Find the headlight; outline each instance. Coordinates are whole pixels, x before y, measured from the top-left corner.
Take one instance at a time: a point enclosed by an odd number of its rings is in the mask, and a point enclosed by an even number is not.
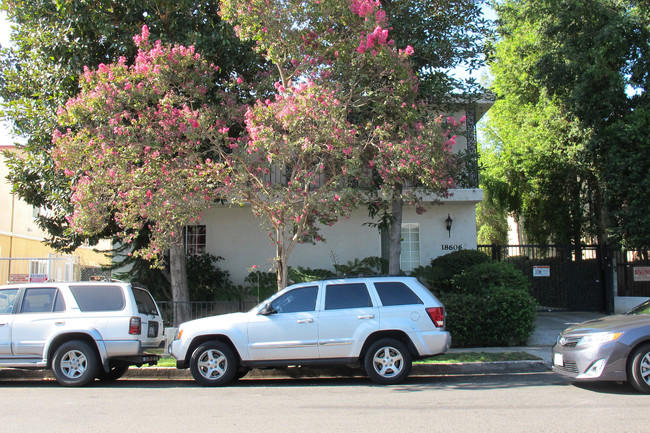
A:
[[[617,339],[623,334],[620,332],[616,333],[612,332],[598,332],[583,336],[577,344],[577,346],[590,346],[603,344]]]
[[[176,336],[175,334],[174,340],[178,340],[182,337],[183,331],[183,329],[179,328],[178,330],[177,328]]]

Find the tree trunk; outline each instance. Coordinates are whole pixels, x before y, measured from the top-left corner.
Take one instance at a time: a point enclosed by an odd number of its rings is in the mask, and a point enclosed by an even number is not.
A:
[[[285,238],[281,230],[277,228],[276,233],[276,255],[277,279],[277,290],[279,291],[283,289],[287,286],[288,278],[287,255],[288,255],[285,251]]]
[[[390,242],[389,265],[389,275],[396,275],[400,274],[401,239],[402,235],[401,230],[402,223],[403,201],[400,199],[394,199],[391,204],[392,223],[391,223],[389,235]]]
[[[173,322],[175,327],[186,321],[191,320],[190,311],[190,302],[187,280],[185,248],[181,237],[180,241],[174,243],[170,250],[170,270],[172,293],[172,299],[174,307]]]

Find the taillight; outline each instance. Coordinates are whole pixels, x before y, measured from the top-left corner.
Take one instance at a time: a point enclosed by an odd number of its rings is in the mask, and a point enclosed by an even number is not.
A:
[[[141,318],[139,317],[132,317],[130,318],[129,327],[129,334],[134,335],[140,335],[141,333]]]
[[[430,308],[426,308],[426,311],[436,327],[445,327],[445,318],[444,307],[432,307]]]

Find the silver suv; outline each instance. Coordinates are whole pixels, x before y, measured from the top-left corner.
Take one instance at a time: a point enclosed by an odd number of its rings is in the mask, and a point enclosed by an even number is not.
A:
[[[413,358],[429,357],[447,352],[452,338],[445,330],[445,312],[443,306],[434,295],[413,277],[364,277],[328,280],[297,284],[286,288],[246,313],[237,313],[211,317],[187,322],[180,325],[175,339],[169,347],[170,354],[176,358],[178,368],[189,368],[196,381],[205,386],[222,385],[244,375],[251,368],[285,367],[292,365],[361,365],[372,380],[381,384],[394,384],[403,381],[409,374]]]
[[[0,286],[0,367],[52,369],[54,376],[59,383],[66,386],[83,386],[96,379],[105,380],[115,380],[124,375],[130,365],[155,365],[160,356],[146,353],[146,349],[163,347],[163,324],[157,305],[148,291],[123,282],[79,282],[75,283],[44,283]]]

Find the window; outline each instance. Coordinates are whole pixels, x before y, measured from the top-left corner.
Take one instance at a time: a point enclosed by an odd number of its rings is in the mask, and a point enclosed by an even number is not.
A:
[[[133,292],[137,307],[139,313],[143,314],[147,314],[157,316],[158,312],[156,305],[153,299],[148,291],[136,288],[133,288]]]
[[[423,304],[422,300],[405,284],[400,282],[378,282],[374,284],[383,306],[408,305],[419,304]]]
[[[327,285],[326,294],[325,309],[330,310],[352,308],[360,308],[371,307],[372,303],[368,293],[367,286],[363,283],[351,283],[349,284],[343,284]]]
[[[402,234],[401,249],[400,264],[401,270],[407,273],[420,266],[420,251],[419,228],[419,224],[415,223],[404,223],[402,226]]]
[[[194,225],[192,226],[186,226],[186,255],[191,256],[205,254],[206,252],[206,225]]]
[[[10,314],[13,312],[13,308],[18,291],[18,289],[6,289],[0,291],[0,314]]]
[[[308,287],[303,287],[292,290],[279,297],[272,302],[271,307],[278,313],[291,313],[300,312],[315,311],[315,308],[318,291],[318,286],[310,286]]]
[[[71,285],[70,289],[81,311],[85,312],[108,311],[119,311],[125,308],[125,301],[122,289],[118,286],[107,285],[105,286]]]
[[[65,311],[65,303],[57,288],[29,288],[25,290],[20,313],[47,313]]]

